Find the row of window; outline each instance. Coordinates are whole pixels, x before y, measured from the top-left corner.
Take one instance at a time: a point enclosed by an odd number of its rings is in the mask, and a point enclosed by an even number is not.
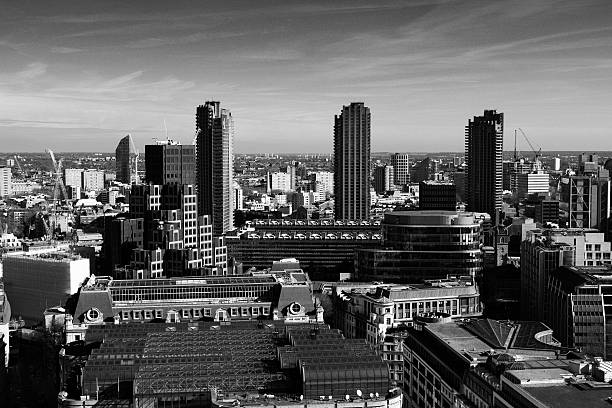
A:
[[[204,317],[213,317],[211,308],[195,308],[191,309],[171,310],[164,314],[164,310],[125,310],[121,312],[121,320],[139,320],[166,319],[172,322],[176,322],[178,318],[187,319],[198,319]],[[232,317],[249,317],[268,316],[270,313],[270,306],[244,306],[242,307],[232,307],[226,312]]]

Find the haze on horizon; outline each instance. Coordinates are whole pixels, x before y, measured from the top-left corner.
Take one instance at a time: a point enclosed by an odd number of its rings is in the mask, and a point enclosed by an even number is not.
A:
[[[372,151],[462,151],[466,120],[488,108],[505,112],[505,150],[511,149],[513,128],[520,127],[544,150],[609,150],[612,137],[612,0],[549,0],[257,1],[194,2],[190,1],[107,1],[101,2],[34,0],[2,3],[0,17],[0,151],[43,151],[46,146],[58,151],[113,151],[120,138],[129,131],[140,148],[154,138],[165,139],[164,120],[171,138],[189,144],[194,136],[195,106],[214,99],[232,111],[236,124],[235,152],[297,152],[328,153],[332,151],[333,117],[344,104],[361,100],[372,109]]]

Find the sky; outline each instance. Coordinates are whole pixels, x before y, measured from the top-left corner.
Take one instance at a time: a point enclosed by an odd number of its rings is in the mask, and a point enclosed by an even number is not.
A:
[[[372,113],[372,151],[463,151],[466,120],[491,108],[505,113],[505,150],[512,150],[514,129],[520,127],[543,150],[612,150],[612,0],[376,0],[174,1],[144,0],[96,1],[0,0],[0,151],[113,151],[121,137],[131,132],[140,151],[155,138],[191,143],[195,132],[195,106],[214,99],[232,112],[236,128],[234,152],[332,152],[333,116],[352,101],[364,101]],[[519,150],[529,150],[525,140],[519,140]]]

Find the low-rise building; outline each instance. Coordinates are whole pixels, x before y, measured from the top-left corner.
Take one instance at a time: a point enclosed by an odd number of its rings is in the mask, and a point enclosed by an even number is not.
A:
[[[373,284],[369,287],[340,290],[333,288],[334,324],[349,338],[364,338],[377,349],[389,366],[392,378],[401,383],[403,375],[403,361],[401,357],[404,328],[411,327],[418,316],[437,314],[443,314],[448,317],[456,318],[480,316],[482,311],[478,288],[471,277],[427,281],[422,284],[405,285],[393,284]]]
[[[77,292],[80,286],[90,276],[90,260],[67,250],[54,250],[56,251],[10,253],[5,256],[3,262],[5,290],[11,299],[12,312],[13,316],[21,316],[26,322],[36,323],[42,320],[44,311],[48,308],[57,305],[64,305],[68,297]]]
[[[92,277],[80,288],[78,301],[75,308],[71,323],[67,325],[67,341],[82,339],[85,331],[90,325],[164,321],[170,323],[197,321],[233,321],[266,319],[293,322],[313,322],[322,321],[323,308],[313,299],[312,286],[306,274],[301,269],[288,269],[281,271],[229,277],[194,277],[159,279],[115,280],[109,277]]]

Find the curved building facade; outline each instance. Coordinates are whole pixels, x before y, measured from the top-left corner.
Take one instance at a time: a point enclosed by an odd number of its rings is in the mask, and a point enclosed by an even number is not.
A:
[[[386,213],[382,225],[383,243],[381,249],[365,249],[356,251],[356,274],[360,280],[382,280],[386,282],[416,282],[426,279],[441,279],[450,274],[475,276],[482,269],[482,224],[487,215],[478,213],[462,213],[451,211],[414,211]]]

